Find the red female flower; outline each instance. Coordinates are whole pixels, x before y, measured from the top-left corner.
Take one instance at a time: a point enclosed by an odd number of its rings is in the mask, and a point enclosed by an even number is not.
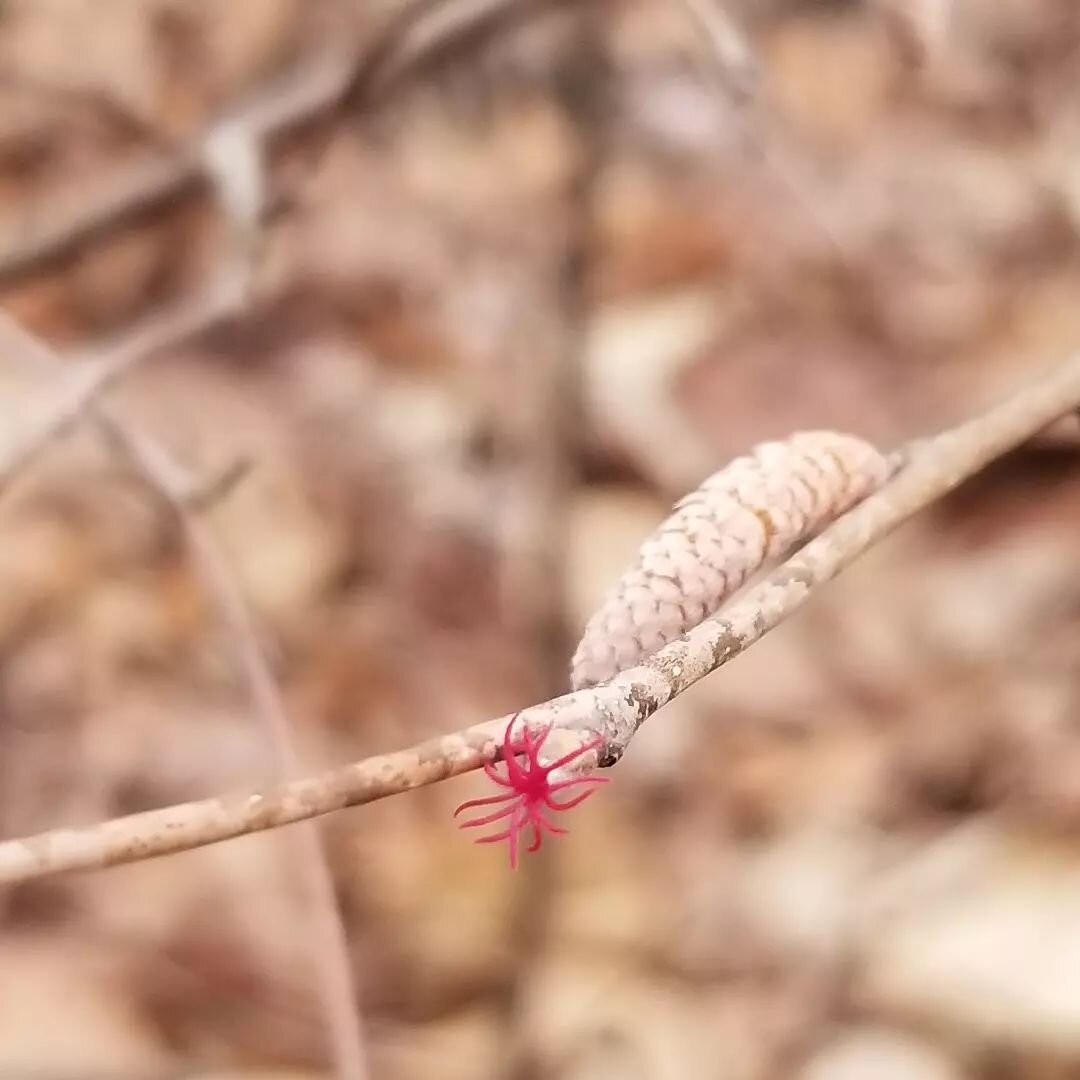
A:
[[[461,828],[474,828],[505,820],[507,827],[496,833],[478,838],[475,843],[492,843],[507,839],[509,843],[511,867],[517,869],[520,835],[527,828],[532,828],[532,840],[526,850],[533,853],[540,848],[544,831],[564,835],[569,831],[555,825],[542,811],[566,811],[580,804],[596,790],[594,786],[565,800],[553,798],[554,794],[582,784],[594,785],[608,782],[608,778],[591,776],[550,782],[550,774],[589,751],[601,746],[604,739],[598,736],[584,743],[571,752],[547,764],[540,764],[539,753],[554,725],[550,723],[536,736],[524,726],[521,743],[515,742],[512,730],[520,714],[515,714],[507,726],[502,745],[502,759],[507,770],[504,777],[491,762],[484,764],[484,771],[500,787],[508,789],[504,794],[466,801],[456,808],[454,816],[470,808],[507,803],[499,810],[461,822]],[[525,758],[524,765],[518,761],[519,755]]]

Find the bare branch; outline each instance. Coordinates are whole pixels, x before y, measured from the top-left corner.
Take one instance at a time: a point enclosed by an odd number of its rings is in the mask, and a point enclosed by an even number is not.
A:
[[[605,741],[598,765],[617,762],[640,725],[670,700],[744,650],[798,609],[812,593],[893,529],[989,463],[1080,404],[1080,354],[983,415],[906,449],[906,464],[890,480],[733,603],[633,669],[622,672],[608,683],[550,700],[525,710],[521,716],[531,725],[554,723],[564,738],[582,740],[584,733],[600,732]],[[432,739],[411,748],[353,763],[263,792],[227,795],[123,817],[88,827],[59,829],[0,844],[0,881],[17,881],[62,871],[101,867],[163,855],[301,821],[466,773],[495,758],[506,717]]]

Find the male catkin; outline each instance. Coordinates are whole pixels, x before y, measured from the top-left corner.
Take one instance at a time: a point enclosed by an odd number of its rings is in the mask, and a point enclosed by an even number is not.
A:
[[[659,529],[644,543],[633,566],[622,576],[589,622],[571,663],[571,679],[574,690],[596,685],[639,662],[708,617],[768,559],[781,556],[876,489],[889,475],[887,459],[869,443],[850,435],[827,431],[800,432],[783,441],[764,442],[711,476],[697,490],[681,499]]]

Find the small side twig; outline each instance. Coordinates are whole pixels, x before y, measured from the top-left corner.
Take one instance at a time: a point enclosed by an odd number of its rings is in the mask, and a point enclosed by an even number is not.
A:
[[[612,765],[626,749],[641,724],[679,694],[747,648],[797,610],[819,588],[897,526],[1039,430],[1080,406],[1080,358],[1079,354],[986,413],[937,436],[913,444],[904,468],[737,600],[637,666],[596,687],[568,694],[523,710],[520,721],[538,729],[549,723],[580,740],[600,733],[603,749],[594,752],[600,765]],[[162,855],[300,821],[409,790],[473,770],[495,759],[509,718],[505,717],[429,740],[410,748],[362,760],[264,791],[227,795],[123,817],[82,828],[64,828],[0,843],[0,881],[19,881],[61,871],[103,867]]]
[[[193,189],[207,174],[204,153],[205,140],[212,137],[216,128],[212,126],[207,134],[169,155],[158,151],[122,165],[74,193],[45,197],[39,205],[30,207],[0,238],[0,281],[35,268],[118,223]],[[317,59],[269,86],[249,102],[222,119],[221,123],[242,126],[260,143],[324,113],[336,102],[352,74],[353,64],[348,56],[330,56]]]
[[[343,49],[308,61],[268,85],[220,119],[219,123],[246,130],[260,146],[283,134],[340,112],[349,112],[408,77],[449,46],[493,29],[509,18],[560,0],[416,0],[387,21],[363,50]],[[113,226],[194,190],[209,179],[205,152],[206,142],[213,139],[219,124],[212,124],[206,133],[171,152],[157,150],[121,165],[77,192],[46,196],[0,234],[0,281],[44,265]]]
[[[63,386],[12,440],[0,455],[0,493],[5,491],[14,477],[23,471],[41,451],[83,417],[89,407],[123,376],[164,348],[208,328],[239,309],[240,295],[235,279],[226,276],[203,291],[171,308],[153,314],[117,339],[72,361],[73,373],[65,379]]]

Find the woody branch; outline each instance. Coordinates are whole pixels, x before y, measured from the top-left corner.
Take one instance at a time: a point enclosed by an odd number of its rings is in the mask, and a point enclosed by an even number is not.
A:
[[[1080,354],[982,414],[937,436],[915,442],[901,450],[902,467],[875,491],[728,606],[636,666],[599,685],[558,697],[523,710],[521,719],[532,728],[553,724],[557,752],[600,734],[603,746],[583,759],[583,764],[611,765],[621,757],[641,724],[675,697],[743,651],[799,608],[819,588],[901,523],[1058,418],[1080,407]],[[224,795],[124,817],[81,828],[63,828],[0,843],[0,881],[13,882],[64,871],[102,867],[164,855],[302,821],[460,775],[495,759],[507,716],[262,791]]]

